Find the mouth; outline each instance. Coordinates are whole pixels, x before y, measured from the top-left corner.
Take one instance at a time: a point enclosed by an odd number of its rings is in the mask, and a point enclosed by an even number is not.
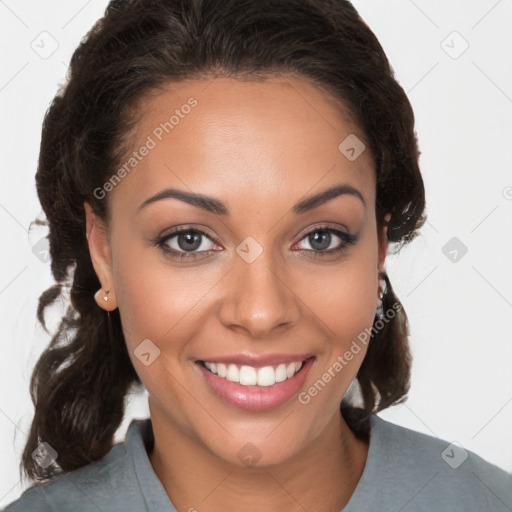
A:
[[[304,356],[292,356],[282,357],[280,362],[278,357],[272,357],[272,361],[266,360],[264,366],[262,360],[253,362],[246,360],[228,361],[229,358],[212,360],[197,360],[196,365],[206,381],[210,390],[229,404],[239,408],[256,411],[273,408],[288,402],[303,386],[310,368],[315,360],[315,356],[308,355]]]
[[[248,365],[239,365],[231,363],[217,363],[205,361],[199,361],[200,364],[213,374],[232,382],[238,383],[244,386],[248,386],[255,385],[265,387],[272,386],[291,378],[301,369],[305,361],[298,361],[287,363],[283,363],[261,367],[256,367]]]

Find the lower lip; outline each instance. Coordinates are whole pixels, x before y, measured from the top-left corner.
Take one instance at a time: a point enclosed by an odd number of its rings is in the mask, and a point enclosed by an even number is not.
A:
[[[196,363],[211,388],[215,392],[228,403],[239,408],[256,411],[264,410],[276,407],[285,403],[298,393],[304,384],[309,370],[314,362],[314,358],[309,358],[304,363],[301,369],[292,377],[282,382],[269,386],[259,386],[253,385],[245,386],[235,382],[232,382],[209,371],[200,363]]]

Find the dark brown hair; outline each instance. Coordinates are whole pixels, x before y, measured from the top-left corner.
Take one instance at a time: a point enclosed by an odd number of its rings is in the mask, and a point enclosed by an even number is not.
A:
[[[118,310],[108,314],[95,303],[94,294],[101,286],[91,263],[85,232],[84,200],[90,203],[97,214],[108,221],[108,200],[99,200],[92,192],[106,182],[118,167],[128,134],[136,123],[136,104],[153,90],[179,81],[228,76],[252,79],[288,73],[314,82],[347,108],[364,133],[375,161],[377,182],[376,215],[378,228],[388,225],[388,237],[398,250],[413,239],[424,222],[424,187],[418,164],[419,155],[411,105],[397,82],[379,41],[347,0],[130,0],[112,2],[73,54],[66,83],[53,100],[44,120],[36,181],[38,195],[48,223],[52,272],[57,284],[41,295],[37,317],[44,324],[44,310],[68,290],[70,305],[50,343],[37,362],[30,383],[35,412],[20,468],[36,483],[102,458],[112,447],[115,434],[123,418],[125,399],[132,386],[141,385],[127,352]],[[410,362],[407,316],[401,308],[394,317],[372,335],[368,351],[358,374],[364,418],[404,399],[409,387]],[[57,465],[44,470],[32,457],[32,452],[43,440],[58,452]],[[384,311],[399,303],[386,276],[388,290],[383,301]],[[343,413],[350,417],[351,403],[340,406]],[[387,224],[384,216],[389,212],[392,216]]]

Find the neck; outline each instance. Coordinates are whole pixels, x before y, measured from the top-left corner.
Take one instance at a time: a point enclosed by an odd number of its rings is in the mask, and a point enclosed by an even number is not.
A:
[[[173,428],[163,416],[152,414],[152,421],[155,443],[149,458],[155,472],[175,507],[179,510],[206,512],[217,512],[229,510],[243,510],[249,512],[265,510],[270,512],[279,511],[339,512],[348,502],[356,487],[363,472],[369,445],[369,435],[357,436],[348,426],[341,414],[337,413],[331,419],[322,433],[300,453],[281,463],[263,467],[242,467],[233,465],[214,456],[206,447],[177,428]]]

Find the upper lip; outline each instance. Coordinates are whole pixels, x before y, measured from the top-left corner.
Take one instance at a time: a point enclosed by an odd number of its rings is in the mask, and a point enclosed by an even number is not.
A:
[[[208,357],[198,360],[213,363],[225,363],[230,364],[245,365],[259,368],[260,367],[276,365],[282,363],[287,364],[293,362],[298,362],[303,361],[313,356],[313,354],[286,354],[282,353],[278,354],[234,354],[222,356]]]

